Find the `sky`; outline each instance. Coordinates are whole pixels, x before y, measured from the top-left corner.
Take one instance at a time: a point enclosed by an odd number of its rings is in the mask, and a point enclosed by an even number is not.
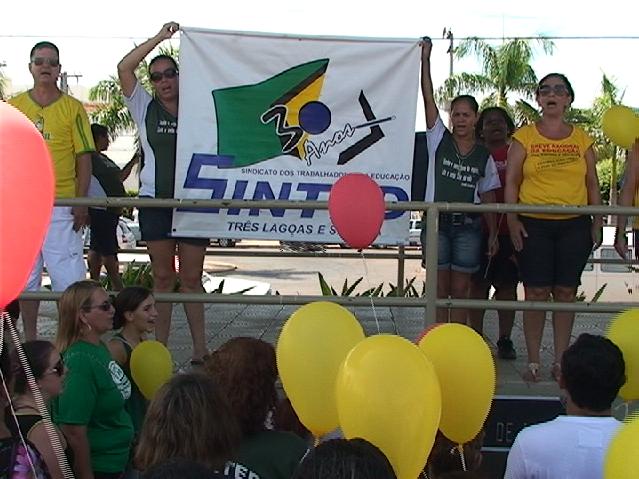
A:
[[[626,0],[610,0],[589,4],[598,6],[589,8],[566,0],[538,0],[534,2],[514,2],[510,0],[463,0],[436,2],[401,0],[378,2],[367,0],[324,0],[320,2],[281,0],[180,0],[176,2],[136,0],[100,2],[70,0],[55,2],[13,0],[2,4],[0,12],[3,27],[0,33],[0,64],[4,63],[3,72],[17,86],[28,87],[33,82],[27,68],[29,51],[35,42],[46,38],[60,46],[63,71],[82,76],[77,80],[70,77],[69,82],[89,87],[115,73],[117,63],[134,45],[155,34],[166,21],[175,20],[183,26],[227,30],[319,35],[414,38],[428,35],[433,38],[432,73],[435,86],[441,85],[449,71],[448,41],[441,38],[444,27],[451,29],[456,39],[472,36],[495,38],[491,43],[498,46],[502,37],[547,35],[553,37],[636,37],[617,39],[556,39],[555,53],[550,57],[538,49],[533,65],[538,77],[553,71],[563,72],[570,79],[576,92],[575,106],[588,107],[600,91],[601,78],[604,71],[625,92],[624,103],[639,107],[639,69],[636,53],[639,49],[639,31],[635,28],[639,17],[639,3]],[[474,59],[455,60],[454,71],[478,72],[480,67]]]

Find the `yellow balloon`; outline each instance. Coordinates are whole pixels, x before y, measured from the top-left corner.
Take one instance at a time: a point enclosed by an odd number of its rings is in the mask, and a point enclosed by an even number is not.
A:
[[[154,396],[159,388],[169,380],[173,374],[173,364],[171,355],[169,351],[163,344],[158,341],[152,340],[146,340],[138,344],[131,353],[130,364],[132,378],[146,399],[151,400]]]
[[[609,108],[604,114],[602,118],[602,129],[604,133],[612,142],[625,149],[629,149],[632,145],[639,134],[638,127],[637,117],[633,110],[628,107],[619,105],[616,105]]]
[[[635,479],[639,471],[639,432],[639,417],[635,417],[621,427],[609,445],[604,464],[604,479]]]
[[[346,438],[362,437],[375,445],[386,455],[393,467],[398,479],[416,479],[423,469],[435,439],[441,411],[441,400],[439,384],[433,366],[423,353],[411,342],[398,336],[388,335],[378,335],[367,338],[354,347],[346,358],[340,370],[337,381],[337,405],[340,426]]]
[[[490,350],[481,336],[465,325],[450,323],[433,328],[419,341],[419,346],[430,360],[435,368],[440,383],[442,398],[442,414],[439,428],[448,439],[459,444],[465,443],[473,439],[482,428],[490,409],[495,391],[496,377],[494,361]]]
[[[626,382],[620,390],[619,394],[623,399],[627,401],[639,399],[639,309],[632,309],[623,312],[616,316],[609,325],[606,336],[621,349],[623,355],[626,368]]]
[[[361,325],[351,312],[339,305],[328,302],[314,302],[305,305],[294,312],[283,327],[277,343],[276,352],[278,371],[285,391],[301,422],[317,437],[325,434],[339,427],[335,397],[335,383],[339,367],[350,350],[365,337]]]

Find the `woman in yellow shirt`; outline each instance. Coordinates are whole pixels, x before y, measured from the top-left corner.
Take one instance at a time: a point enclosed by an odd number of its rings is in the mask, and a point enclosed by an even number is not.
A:
[[[524,126],[515,133],[508,155],[505,194],[505,202],[539,205],[601,205],[599,183],[595,166],[596,158],[592,145],[593,141],[583,130],[565,121],[565,113],[574,100],[574,91],[568,79],[562,74],[550,73],[539,82],[536,92],[536,99],[541,109],[541,118],[533,124]],[[508,224],[512,241],[517,254],[527,301],[574,302],[581,275],[592,249],[601,243],[602,218],[560,214],[508,214]],[[545,311],[524,311],[524,329],[529,363],[524,375],[525,381],[539,381],[540,350],[545,320]],[[561,356],[569,344],[574,318],[573,312],[553,312],[554,345],[554,361],[551,371],[552,378],[559,380]]]
[[[639,206],[639,137],[635,142],[628,158],[624,178],[623,186],[618,201],[619,206]],[[625,231],[627,220],[627,216],[619,215],[617,223],[615,243],[615,247],[620,256],[625,259],[627,258],[627,240]],[[639,260],[639,216],[636,216],[633,224],[635,255]]]

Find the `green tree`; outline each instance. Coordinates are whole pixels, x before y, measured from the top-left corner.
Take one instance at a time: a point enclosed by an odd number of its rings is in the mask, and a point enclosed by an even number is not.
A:
[[[498,46],[494,46],[476,37],[470,37],[459,44],[454,53],[458,59],[473,55],[478,59],[481,65],[481,73],[462,73],[454,75],[446,80],[443,86],[438,89],[436,96],[441,104],[446,104],[457,95],[465,93],[486,95],[481,107],[500,106],[508,110],[519,124],[538,118],[538,112],[527,100],[533,99],[538,78],[530,64],[534,56],[534,47],[539,45],[545,54],[553,54],[554,42],[542,37],[532,41],[527,39],[514,39],[504,42]],[[511,103],[511,96],[520,97]]]
[[[5,76],[2,70],[3,63],[2,65],[0,62],[0,100],[4,100],[5,98]]]
[[[125,103],[124,96],[122,93],[119,81],[116,75],[111,75],[108,79],[102,80],[95,86],[90,89],[89,94],[90,101],[95,101],[100,103],[95,112],[91,113],[91,120],[106,126],[113,138],[124,132],[130,131],[136,127]],[[136,71],[136,75],[143,86],[150,90],[151,86],[148,76],[148,63],[145,59],[139,66]],[[159,54],[168,55],[177,60],[178,54],[178,50],[171,45],[159,47]]]

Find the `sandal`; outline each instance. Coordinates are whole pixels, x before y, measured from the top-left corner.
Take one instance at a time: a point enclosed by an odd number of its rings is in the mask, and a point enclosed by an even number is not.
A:
[[[539,372],[540,364],[532,362],[528,364],[528,368],[522,375],[524,381],[529,382],[539,382]]]
[[[552,367],[551,370],[551,377],[554,381],[558,382],[560,381],[561,373],[561,365],[559,362],[555,362]]]

